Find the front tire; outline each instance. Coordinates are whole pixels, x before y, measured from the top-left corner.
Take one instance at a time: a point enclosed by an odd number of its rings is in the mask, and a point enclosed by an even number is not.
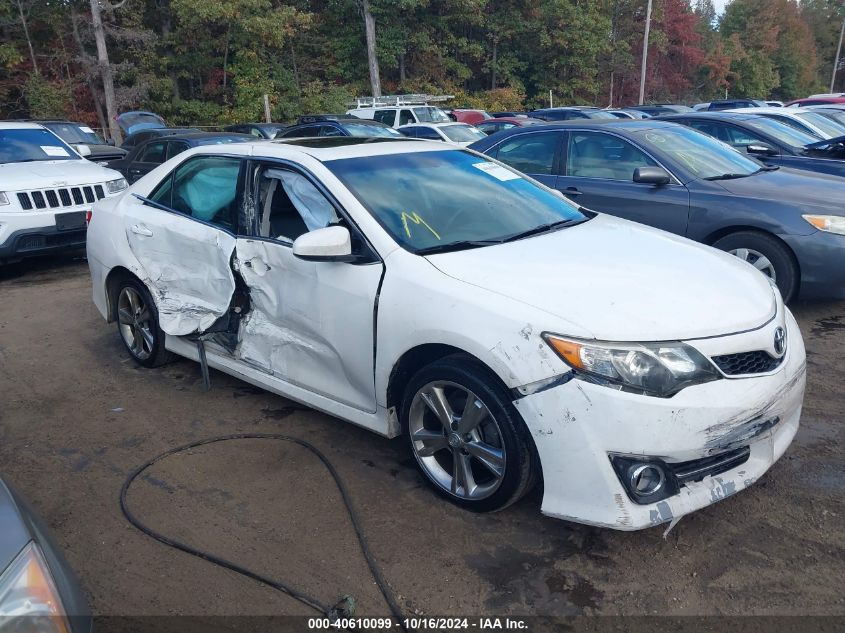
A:
[[[147,288],[137,279],[127,278],[118,285],[115,296],[115,313],[118,331],[126,349],[135,361],[145,367],[151,368],[164,364],[172,359],[172,354],[166,350],[164,344],[165,336],[159,325],[156,306]]]
[[[530,490],[535,480],[536,460],[530,436],[507,391],[488,369],[470,357],[458,354],[441,359],[419,370],[411,379],[406,389],[400,413],[405,435],[420,471],[439,493],[457,505],[475,512],[486,512],[500,510],[514,503]]]
[[[713,246],[736,256],[751,264],[774,281],[778,287],[785,302],[791,301],[797,293],[799,282],[799,269],[792,252],[781,242],[777,238],[761,232],[749,231],[740,231],[726,236],[716,241]]]

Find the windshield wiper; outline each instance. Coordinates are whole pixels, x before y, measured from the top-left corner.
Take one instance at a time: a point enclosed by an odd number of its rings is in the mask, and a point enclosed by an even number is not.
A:
[[[703,180],[711,181],[720,180],[724,180],[737,179],[747,177],[757,173],[763,170],[757,170],[759,171],[748,173],[727,173],[715,176],[707,177],[703,178]]]
[[[418,255],[425,255],[448,252],[488,246],[503,243],[498,239],[493,240],[463,240],[444,244],[440,244],[416,250],[415,253]]]
[[[555,230],[568,226],[579,224],[590,218],[585,217],[575,219],[561,220],[541,225],[528,230],[505,237],[498,240],[500,243],[511,242],[538,234]]]

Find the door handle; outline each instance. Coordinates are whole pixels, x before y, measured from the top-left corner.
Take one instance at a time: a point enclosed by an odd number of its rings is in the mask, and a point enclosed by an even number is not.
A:
[[[153,232],[144,226],[137,224],[132,226],[131,227],[131,231],[136,234],[142,236],[149,237],[153,237]]]
[[[561,193],[564,193],[564,195],[571,196],[575,196],[582,195],[582,191],[581,193],[576,187],[568,187]]]

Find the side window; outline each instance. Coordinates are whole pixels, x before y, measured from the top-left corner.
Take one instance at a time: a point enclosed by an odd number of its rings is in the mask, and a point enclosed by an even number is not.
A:
[[[374,114],[374,120],[386,124],[386,125],[393,126],[395,119],[395,110],[376,110]]]
[[[344,136],[343,132],[335,126],[329,125],[320,126],[318,136],[323,137],[333,137]]]
[[[725,126],[725,130],[727,134],[727,142],[734,147],[743,149],[755,143],[765,143],[764,140],[742,129],[731,126]]]
[[[264,138],[260,130],[256,128],[252,127],[254,128],[250,128],[247,132],[252,136],[258,138]]]
[[[488,135],[492,134],[497,131],[497,123],[480,123],[475,126]]]
[[[153,142],[145,146],[141,151],[137,161],[145,163],[162,164],[165,160],[165,142]]]
[[[188,161],[176,169],[173,177],[172,208],[191,217],[234,231],[235,227],[236,204],[238,180],[241,163],[240,159],[235,158],[211,156],[203,156]]]
[[[312,126],[297,127],[286,131],[280,136],[284,138],[313,137],[318,135],[321,126]]]
[[[557,132],[547,132],[543,133],[530,133],[514,137],[500,145],[496,155],[499,160],[522,172],[530,174],[552,174],[556,150],[561,135]]]
[[[173,141],[168,143],[167,158],[168,160],[173,157],[185,151],[189,148],[188,144],[182,141]]]
[[[566,176],[609,179],[632,182],[635,168],[647,166],[657,166],[656,162],[639,149],[623,139],[608,134],[593,132],[572,132],[570,136],[567,158]]]
[[[254,182],[258,193],[257,198],[258,235],[291,243],[302,234],[337,223],[339,219],[337,212],[331,203],[310,180],[297,172],[274,166],[263,166],[258,168]]]
[[[399,125],[403,125],[417,122],[411,110],[407,109],[402,109],[399,114]]]
[[[724,126],[716,123],[699,121],[692,121],[688,123],[684,122],[694,129],[725,142],[728,142],[728,138]]]
[[[407,127],[399,130],[402,134],[408,137],[417,138],[421,135],[419,133],[421,128],[417,127]]]
[[[436,140],[443,140],[437,132],[437,131],[431,128],[421,127],[417,128],[417,132],[416,136],[421,139]]]

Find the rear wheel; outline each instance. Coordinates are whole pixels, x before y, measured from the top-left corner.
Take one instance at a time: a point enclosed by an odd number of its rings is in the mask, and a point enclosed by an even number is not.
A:
[[[482,512],[499,510],[515,502],[529,490],[534,481],[535,458],[527,429],[505,390],[485,367],[467,357],[455,355],[440,360],[418,371],[408,384],[402,406],[401,417],[406,435],[420,471],[439,493],[458,505],[471,510]]]
[[[172,354],[166,351],[164,345],[164,332],[159,328],[157,309],[147,288],[136,279],[126,279],[118,285],[116,296],[116,314],[118,331],[129,354],[141,365],[147,367],[155,367],[163,364],[172,359]]]
[[[774,237],[764,233],[751,231],[741,231],[724,237],[716,241],[713,246],[736,256],[752,265],[775,282],[779,289],[785,302],[792,300],[798,290],[799,276],[798,266],[791,251],[784,244]]]

